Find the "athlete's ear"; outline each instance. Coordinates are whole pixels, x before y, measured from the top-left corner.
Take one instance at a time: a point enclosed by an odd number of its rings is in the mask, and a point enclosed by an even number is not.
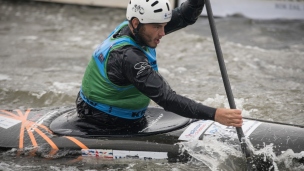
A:
[[[136,29],[138,27],[139,23],[138,17],[137,19],[136,17],[132,19],[131,22],[134,29]]]

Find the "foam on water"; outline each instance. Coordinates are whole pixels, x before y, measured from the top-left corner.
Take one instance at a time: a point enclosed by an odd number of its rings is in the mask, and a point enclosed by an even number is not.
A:
[[[182,150],[186,150],[194,159],[199,161],[203,163],[207,166],[213,171],[219,171],[223,170],[228,171],[233,171],[246,170],[247,162],[246,164],[246,159],[240,148],[240,144],[236,143],[232,141],[237,139],[236,135],[230,135],[228,139],[225,130],[220,130],[216,135],[210,136],[205,136],[203,140],[194,140],[187,142],[180,143],[182,146]],[[295,153],[290,149],[286,151],[282,154],[277,156],[274,152],[273,144],[266,145],[262,148],[258,150],[254,149],[250,141],[246,137],[246,143],[251,151],[253,152],[252,157],[254,162],[253,163],[257,165],[257,168],[264,170],[283,171],[290,170],[295,171],[299,171],[303,169],[304,165],[297,161],[303,160],[304,156],[304,152],[299,153]],[[224,135],[226,139],[224,142],[222,139]]]
[[[231,146],[231,144],[226,143],[219,141],[218,142],[218,137],[210,136],[208,137],[204,137],[204,139],[199,141],[200,140],[195,140],[183,143],[182,142],[183,148],[183,149],[188,151],[190,155],[200,162],[202,162],[212,170],[214,171],[227,170],[235,170],[232,168],[243,168],[245,162],[242,158],[242,152]],[[238,162],[236,162],[236,163],[232,160],[230,159],[236,159]],[[228,164],[225,165],[224,163],[227,163],[227,160],[230,160]],[[240,161],[242,161],[242,163],[239,162]]]
[[[0,87],[0,99],[2,103],[0,104],[0,108],[3,109],[17,109],[38,108],[42,108],[48,106],[68,106],[72,104],[75,100],[76,96],[76,91],[75,94],[70,95],[56,89],[52,90],[32,91],[15,90],[1,89]]]
[[[226,108],[230,108],[229,103],[227,97],[223,95],[215,94],[215,97],[213,98],[208,98],[202,102],[204,104],[210,106],[218,106]],[[235,98],[234,100],[235,102],[236,108],[242,110],[242,116],[245,117],[251,117],[251,112],[256,112],[259,110],[257,109],[251,109],[247,110],[243,108],[244,104],[247,100],[243,98]]]
[[[8,75],[0,74],[0,81],[11,80],[11,79]]]
[[[53,82],[53,87],[50,87],[50,89],[60,90],[67,91],[73,90],[75,89],[80,88],[81,84],[80,83],[72,82],[63,83],[61,82]]]

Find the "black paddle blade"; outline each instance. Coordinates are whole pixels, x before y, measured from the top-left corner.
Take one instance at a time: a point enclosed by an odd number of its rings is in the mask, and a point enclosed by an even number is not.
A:
[[[250,158],[253,154],[253,150],[251,150],[247,144],[246,140],[246,138],[244,137],[239,138],[241,139],[241,148],[243,153],[243,155],[244,153],[246,158]],[[249,143],[251,142],[247,142]],[[247,140],[248,141],[250,140]]]

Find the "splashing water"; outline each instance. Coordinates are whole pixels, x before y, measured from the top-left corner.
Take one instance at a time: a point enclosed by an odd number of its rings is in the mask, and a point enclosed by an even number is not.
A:
[[[200,140],[196,140],[183,143],[183,150],[186,150],[194,159],[204,163],[207,166],[212,170],[215,171],[225,170],[229,171],[236,170],[242,170],[242,168],[244,168],[245,161],[242,157],[242,152],[236,148],[238,148],[238,147],[229,143],[225,142],[218,141],[218,137],[214,136],[206,136],[202,141]]]
[[[227,97],[226,97],[223,95],[215,94],[215,97],[213,98],[208,98],[204,101],[201,103],[211,106],[218,106],[228,108],[230,108],[229,105]],[[256,112],[259,110],[257,109],[251,109],[247,110],[243,107],[245,102],[246,102],[246,99],[242,98],[235,98],[236,108],[242,110],[242,116],[244,117],[248,117],[252,116],[249,114],[252,112]]]
[[[242,154],[241,147],[236,134],[231,132],[229,133],[225,130],[217,127],[218,131],[213,135],[204,135],[203,140],[193,140],[186,142],[181,143],[182,149],[186,151],[196,160],[203,163],[207,166],[213,171],[219,171],[223,170],[228,171],[235,171],[246,170],[246,157]],[[256,150],[249,140],[249,138],[245,138],[247,144],[249,148],[253,153],[252,155],[253,161],[258,171],[263,171],[261,170],[270,171],[274,171],[303,170],[304,166],[302,161],[304,158],[304,152],[299,153],[295,153],[290,149],[286,151],[282,154],[278,155],[274,152],[274,148],[273,144],[265,145],[262,149]]]
[[[263,161],[264,162],[268,162],[268,164],[272,163],[271,164],[269,168],[264,168],[264,170],[269,170],[278,171],[282,170],[287,171],[285,170],[290,170],[294,171],[299,170],[299,171],[304,169],[304,165],[300,163],[301,162],[299,161],[304,159],[304,154],[303,150],[301,153],[294,153],[293,150],[289,149],[282,154],[280,155],[276,155],[274,151],[274,145],[272,144],[268,144],[270,145],[264,145],[264,148],[263,148],[259,150],[255,150],[253,155],[256,157],[260,157]]]

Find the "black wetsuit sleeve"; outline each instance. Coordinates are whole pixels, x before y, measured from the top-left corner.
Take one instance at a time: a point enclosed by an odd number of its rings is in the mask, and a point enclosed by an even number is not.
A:
[[[178,30],[187,26],[195,23],[202,12],[204,5],[204,0],[187,0],[178,7],[173,10],[172,13],[172,17],[170,23],[169,21],[165,28],[165,33],[168,34]]]
[[[152,68],[149,64],[147,59],[142,51],[134,47],[135,48],[129,48],[124,52],[122,67],[123,65],[123,74],[138,90],[151,99],[166,110],[170,111],[182,116],[190,118],[203,119],[214,120],[215,113],[216,109],[211,107],[206,106],[196,102],[186,97],[180,95],[173,91],[169,85],[159,73]]]

